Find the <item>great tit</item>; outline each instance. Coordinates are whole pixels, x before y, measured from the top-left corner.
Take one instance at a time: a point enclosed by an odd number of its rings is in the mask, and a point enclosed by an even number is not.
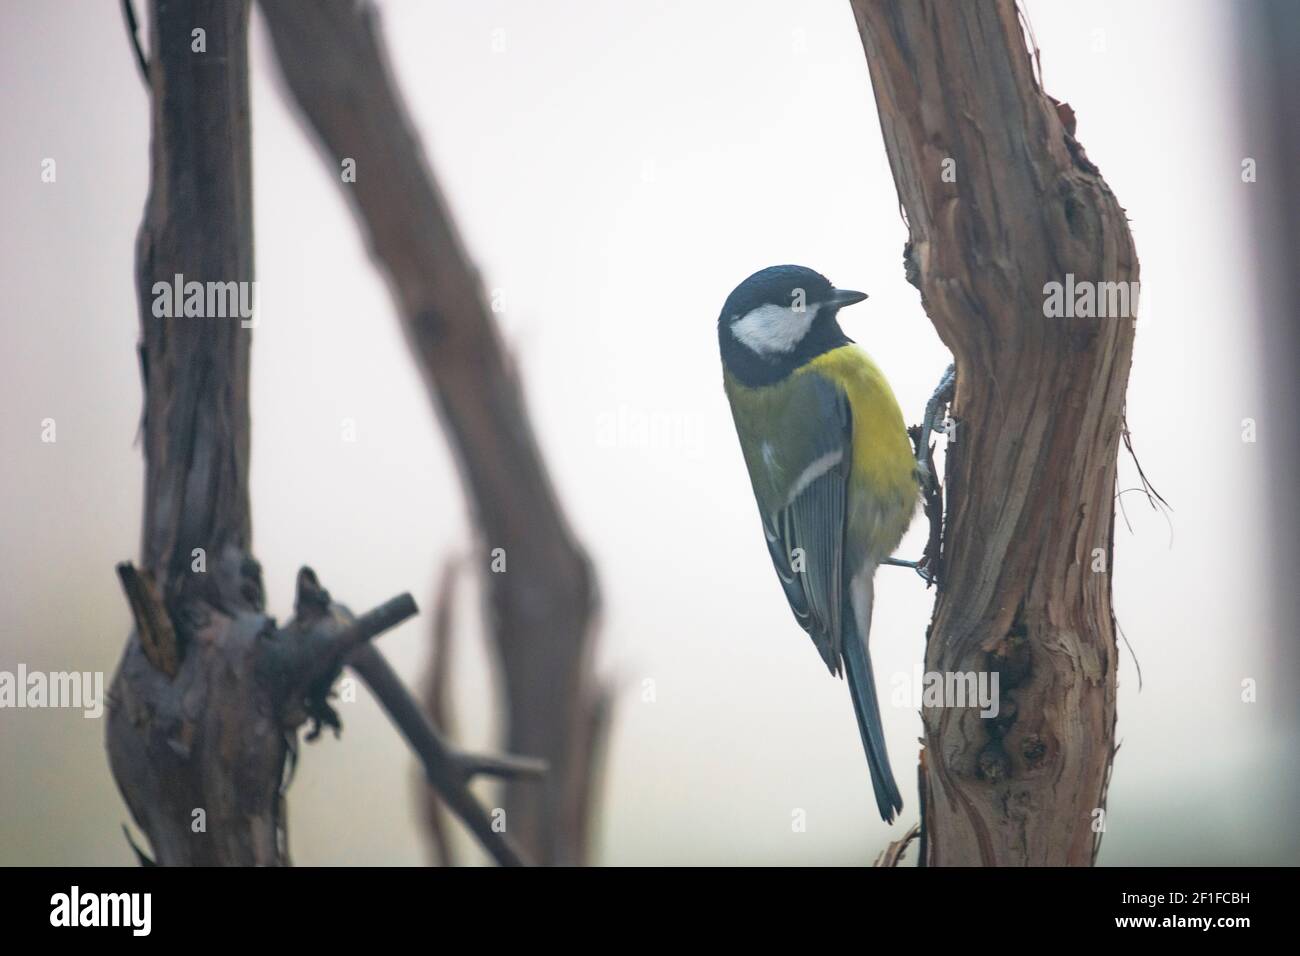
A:
[[[919,495],[921,477],[898,403],[880,368],[840,329],[838,310],[868,298],[864,293],[837,289],[822,275],[805,267],[780,264],[747,277],[728,297],[717,322],[724,383],[771,558],[796,620],[809,635],[832,675],[846,674],[879,810],[884,821],[892,823],[903,802],[890,768],[868,650],[875,570],[897,547],[912,518]]]

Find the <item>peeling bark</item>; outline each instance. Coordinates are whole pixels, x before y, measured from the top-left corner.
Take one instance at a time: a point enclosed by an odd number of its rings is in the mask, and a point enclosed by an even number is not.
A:
[[[141,327],[139,353],[145,400],[141,432],[146,462],[140,572],[126,565],[119,568],[137,624],[112,685],[106,730],[110,764],[123,796],[161,864],[274,864],[287,862],[280,786],[289,747],[269,700],[254,677],[257,643],[270,622],[263,613],[260,569],[250,555],[251,531],[248,486],[249,418],[248,391],[250,333],[238,320],[154,315],[154,282],[252,282],[253,268],[246,2],[196,1],[152,4],[149,78],[152,134],[150,188],[136,246],[136,275]],[[193,29],[203,29],[205,52],[193,52]]]
[[[511,837],[497,831],[467,788],[475,775],[535,779],[546,770],[540,762],[467,754],[449,748],[368,641],[416,612],[414,601],[404,594],[359,617],[332,600],[308,567],[299,571],[294,615],[283,627],[265,613],[260,566],[252,556],[248,477],[250,330],[241,314],[188,314],[181,301],[155,311],[154,283],[251,283],[253,262],[247,44],[248,4],[231,0],[153,0],[151,58],[147,67],[152,109],[151,185],[137,244],[137,281],[141,327],[139,351],[144,392],[145,501],[140,569],[125,563],[117,568],[136,624],[109,692],[106,738],[110,766],[130,812],[150,842],[156,863],[167,865],[281,865],[289,863],[283,795],[287,767],[301,724],[340,726],[326,698],[345,661],[361,675],[420,759],[429,782],[500,864],[525,861]]]
[[[1133,318],[1047,318],[1043,307],[1047,282],[1136,282],[1139,267],[1124,212],[1073,134],[1073,113],[1040,90],[1012,0],[969,2],[851,0],[871,75],[887,154],[910,230],[904,264],[938,333],[955,357],[958,383],[952,408],[957,438],[948,445],[941,584],[927,641],[926,671],[998,673],[1001,696],[999,717],[982,720],[976,709],[925,709],[922,772],[924,865],[1089,865],[1100,835],[1092,828],[1103,802],[1113,750],[1117,662],[1110,576],[1117,458],[1134,334]]]

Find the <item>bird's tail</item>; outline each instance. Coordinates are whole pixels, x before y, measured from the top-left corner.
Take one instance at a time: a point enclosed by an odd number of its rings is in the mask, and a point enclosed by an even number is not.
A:
[[[844,633],[843,652],[846,674],[861,737],[869,766],[870,775],[881,817],[886,823],[892,823],[896,814],[901,811],[903,803],[888,760],[875,684],[867,647],[867,633],[858,634],[858,626],[847,626]],[[868,631],[870,620],[870,609],[868,605],[865,616]],[[851,613],[845,615],[847,624],[855,619]]]

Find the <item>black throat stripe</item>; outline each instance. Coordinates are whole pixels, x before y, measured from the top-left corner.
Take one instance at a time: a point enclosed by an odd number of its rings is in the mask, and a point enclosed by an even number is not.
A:
[[[748,387],[761,387],[775,384],[785,379],[794,371],[824,353],[852,342],[838,325],[835,310],[818,315],[807,333],[791,352],[762,356],[751,350],[735,337],[730,320],[719,321],[719,345],[724,366],[739,383]]]

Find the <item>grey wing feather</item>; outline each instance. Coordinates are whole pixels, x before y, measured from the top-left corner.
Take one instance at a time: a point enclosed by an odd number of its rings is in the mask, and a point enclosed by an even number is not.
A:
[[[797,622],[807,631],[833,675],[840,672],[841,616],[843,605],[843,547],[848,476],[851,465],[851,422],[847,398],[831,382],[819,380],[823,417],[808,425],[822,431],[826,438],[817,442],[821,452],[813,461],[825,463],[825,469],[794,494],[775,514],[763,516],[764,531],[773,563]]]

